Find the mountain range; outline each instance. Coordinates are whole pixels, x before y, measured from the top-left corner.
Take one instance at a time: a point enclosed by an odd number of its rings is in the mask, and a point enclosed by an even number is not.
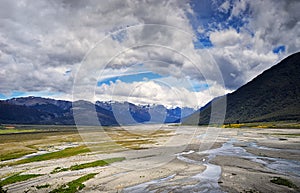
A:
[[[211,114],[212,104],[218,105],[218,103],[227,102],[225,118],[225,123],[256,122],[285,121],[300,121],[300,52],[298,52],[289,56],[278,63],[235,91],[227,95],[215,98],[195,113],[183,120],[184,124],[194,124],[205,125],[210,123],[211,119]]]
[[[95,104],[88,101],[80,100],[73,103],[69,101],[57,100],[46,98],[30,96],[31,97],[26,97],[14,98],[0,101],[0,123],[5,124],[42,124],[65,125],[74,125],[75,123],[73,113],[80,113],[80,124],[90,125],[90,111],[92,110],[96,112],[98,119],[103,126],[120,125],[127,125],[141,123],[176,123],[180,122],[182,117],[192,114],[195,110],[191,108],[167,108],[162,105],[137,105],[127,102],[103,101],[97,101]],[[81,109],[79,110],[73,111],[74,106]],[[129,113],[130,118],[126,117]]]

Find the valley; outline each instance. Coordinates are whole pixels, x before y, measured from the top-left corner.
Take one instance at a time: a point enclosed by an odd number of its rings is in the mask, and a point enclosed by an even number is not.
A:
[[[300,181],[300,141],[299,130],[294,128],[257,128],[253,127],[233,128],[220,128],[173,125],[164,124],[160,125],[152,125],[113,127],[83,127],[76,130],[70,126],[45,126],[37,127],[21,126],[22,130],[28,129],[28,132],[5,134],[0,135],[1,156],[0,169],[1,186],[9,192],[147,192],[240,192],[298,192]]]
[[[27,1],[0,0],[0,7],[0,193],[189,193],[300,193],[300,11],[300,1],[202,0],[175,1],[170,0],[156,1],[121,0],[105,1]]]

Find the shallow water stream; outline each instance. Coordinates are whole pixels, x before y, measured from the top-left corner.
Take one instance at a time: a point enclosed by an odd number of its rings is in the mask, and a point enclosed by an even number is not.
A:
[[[159,192],[214,192],[219,193],[223,192],[219,186],[218,181],[221,176],[221,167],[217,165],[210,163],[211,160],[217,156],[227,156],[243,158],[261,164],[271,171],[289,176],[300,177],[300,162],[298,161],[278,158],[267,157],[254,155],[248,152],[242,147],[234,146],[235,143],[240,142],[233,138],[223,144],[220,148],[212,149],[196,153],[204,155],[203,154],[207,155],[205,159],[201,160],[202,161],[193,160],[184,156],[188,154],[194,153],[194,151],[184,152],[176,154],[177,159],[190,164],[200,164],[206,166],[206,169],[202,172],[196,175],[187,177],[180,179],[174,180],[175,174],[171,175],[167,177],[151,181],[134,186],[126,188],[123,192],[132,192],[136,193],[141,192],[155,192],[159,190]],[[278,149],[260,146],[252,142],[243,144],[248,147],[267,150],[274,151],[284,151],[284,149]]]

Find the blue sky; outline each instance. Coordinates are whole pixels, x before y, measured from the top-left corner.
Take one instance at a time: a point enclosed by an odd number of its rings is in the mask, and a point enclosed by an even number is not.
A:
[[[274,48],[273,51],[273,52],[277,54],[280,53],[285,52],[285,46],[284,45],[280,45],[280,46]]]
[[[48,92],[44,91],[32,92],[13,91],[12,92],[6,95],[0,93],[0,99],[4,100],[6,99],[22,97],[33,96],[40,97],[44,97],[46,96],[51,98],[51,96],[58,96],[62,93]]]
[[[105,79],[98,81],[97,85],[100,86],[103,84],[111,85],[110,84],[112,83],[110,82],[115,83],[117,80],[128,83],[144,81],[151,80],[155,79],[162,78],[162,75],[156,74],[158,73],[148,72],[142,72],[142,73],[126,75],[121,76],[117,76]]]
[[[223,12],[218,10],[224,1],[219,1],[203,0],[205,1],[192,0],[190,3],[191,7],[193,10],[193,14],[187,14],[191,25],[197,37],[197,41],[195,41],[195,48],[203,48],[212,47],[213,45],[209,38],[208,33],[212,31],[218,30],[222,30],[232,28],[239,32],[241,27],[245,26],[250,16],[250,9],[248,8],[240,12],[240,14],[236,17],[231,17],[231,12],[233,8],[232,3],[234,2],[229,0],[230,4],[229,9]],[[249,33],[252,33],[249,29]],[[199,28],[201,29],[199,32]]]
[[[155,81],[155,80],[164,82],[168,84],[169,85],[177,86],[182,85],[187,89],[191,91],[197,92],[205,90],[209,88],[209,85],[206,83],[202,83],[198,81],[187,80],[187,81],[180,79],[172,78],[169,76],[163,76],[159,74],[151,72],[142,72],[142,73],[123,75],[117,76],[104,79],[97,82],[97,86],[102,86],[103,84],[110,85],[119,81],[126,83],[141,82]]]

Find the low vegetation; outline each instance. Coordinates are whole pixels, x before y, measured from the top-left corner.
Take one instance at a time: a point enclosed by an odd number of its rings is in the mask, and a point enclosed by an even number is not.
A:
[[[223,128],[238,128],[245,127],[245,124],[226,124],[221,127]]]
[[[88,163],[81,164],[79,165],[75,165],[70,167],[70,170],[78,170],[86,168],[102,166],[108,165],[115,162],[119,162],[125,160],[125,158],[123,157],[119,157],[117,158],[113,158],[101,160],[96,161]]]
[[[12,129],[0,129],[0,134],[4,134],[17,133],[27,133],[34,132],[37,130],[26,130]]]
[[[112,139],[114,143],[122,147],[136,150],[146,148],[143,146],[156,143],[156,139],[160,137],[164,137],[168,135],[172,135],[174,134],[170,131],[166,130],[157,130],[153,132],[149,133],[150,132],[140,133],[138,134],[133,131],[131,132],[124,129],[116,128],[110,129],[112,128],[105,128],[105,131],[108,136]]]
[[[39,185],[35,187],[38,189],[46,188],[50,187],[50,184],[43,184],[45,185]]]
[[[52,174],[60,172],[67,171],[71,170],[71,171],[75,170],[79,170],[87,168],[94,167],[105,166],[115,162],[117,162],[125,160],[125,158],[123,157],[118,157],[116,158],[112,158],[101,160],[99,160],[92,162],[76,165],[74,165],[69,168],[62,168],[58,167],[54,169],[51,173]]]
[[[60,173],[58,172],[68,171],[69,169],[70,168],[65,168],[57,167],[51,172],[51,174]]]
[[[80,136],[77,131],[72,128],[65,128],[61,126],[30,126],[14,125],[14,129],[20,131],[36,131],[34,132],[26,132],[18,133],[0,134],[0,161],[10,160],[23,157],[25,155],[37,152],[39,149],[43,149],[48,147],[48,146],[53,144],[54,146],[61,143],[81,142],[82,140]],[[7,129],[3,125],[1,129]],[[58,130],[62,128],[64,130]]]
[[[9,163],[6,165],[15,165],[28,163],[33,162],[48,160],[55,159],[63,158],[72,156],[84,153],[90,152],[89,148],[85,146],[79,146],[77,147],[67,148],[61,151],[53,152],[45,154],[32,157],[16,161],[16,162]]]
[[[36,177],[41,176],[41,174],[20,174],[18,173],[6,178],[0,182],[0,186],[4,186],[10,184],[17,183],[15,182],[25,181],[31,178],[35,178]]]
[[[296,122],[254,122],[252,123],[233,123],[225,124],[221,127],[226,128],[296,128],[300,128],[300,123]]]
[[[70,141],[68,142],[78,141],[82,141],[77,131],[72,129],[68,129],[64,130],[65,128],[60,129],[60,127],[58,126],[47,127],[46,129],[43,128],[43,124],[41,126],[26,128],[26,130],[36,130],[36,132],[28,132],[5,134],[0,135],[0,144],[2,144],[10,142],[15,142],[19,143],[20,142],[28,144],[36,144],[45,143],[45,141],[52,143],[57,142],[63,142]],[[16,129],[21,130],[25,130],[20,125],[17,129],[17,126]],[[39,140],[43,139],[43,141]]]
[[[275,177],[270,180],[270,181],[275,184],[282,185],[286,186],[290,188],[297,188],[297,186],[290,181],[290,180],[279,177]]]
[[[4,161],[18,158],[22,157],[28,154],[36,152],[36,150],[28,149],[24,149],[24,150],[13,152],[9,152],[9,151],[4,153],[0,153],[0,161]]]
[[[272,133],[268,135],[272,135],[279,136],[290,137],[300,137],[300,133],[291,133],[287,134],[283,133]]]
[[[81,177],[68,183],[63,185],[58,188],[51,191],[50,193],[74,193],[84,188],[86,186],[82,183],[94,177],[97,173],[92,173]]]
[[[7,190],[3,189],[3,188],[0,184],[0,193],[7,193]]]

